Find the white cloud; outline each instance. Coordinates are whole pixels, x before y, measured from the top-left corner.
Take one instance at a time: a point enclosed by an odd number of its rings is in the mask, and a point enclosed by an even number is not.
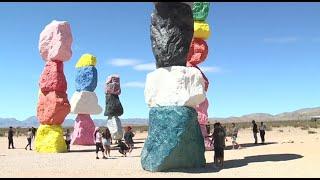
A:
[[[276,37],[274,38],[264,38],[263,41],[267,43],[282,43],[280,44],[285,43],[293,43],[298,41],[298,38],[296,37]]]
[[[143,82],[135,81],[131,81],[133,82],[128,82],[123,84],[122,86],[125,87],[140,88],[144,88],[145,87],[145,83]]]
[[[213,66],[200,66],[199,69],[200,67],[201,71],[205,73],[206,72],[218,73],[221,72],[221,68]]]
[[[139,71],[151,71],[156,69],[156,67],[155,63],[147,63],[145,64],[139,64],[134,66],[133,69]]]
[[[135,59],[129,59],[119,58],[115,58],[117,59],[112,59],[110,62],[111,65],[116,66],[133,66],[139,63],[139,61]]]

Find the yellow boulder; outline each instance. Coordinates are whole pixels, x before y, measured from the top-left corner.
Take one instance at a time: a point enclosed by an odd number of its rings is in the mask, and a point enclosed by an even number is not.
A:
[[[95,66],[96,64],[96,57],[90,54],[83,54],[80,58],[76,64],[76,68],[78,68],[88,66]]]
[[[211,34],[209,24],[203,21],[194,21],[194,38],[198,38],[203,39],[205,40],[209,38],[210,34]]]
[[[44,153],[58,153],[67,152],[67,148],[63,135],[63,130],[61,126],[59,125],[40,125],[36,133],[35,142],[35,148],[37,152]]]

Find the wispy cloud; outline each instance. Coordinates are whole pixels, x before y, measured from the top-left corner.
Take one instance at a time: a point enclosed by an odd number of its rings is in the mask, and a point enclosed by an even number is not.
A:
[[[155,63],[147,63],[145,64],[139,64],[134,66],[133,69],[139,71],[151,71],[156,69],[156,67]]]
[[[138,60],[134,59],[133,59],[117,58],[116,59],[112,59],[109,63],[114,66],[133,66],[138,64],[139,62]]]
[[[137,81],[133,81],[131,82],[127,82],[122,85],[124,87],[141,88],[144,88],[145,87],[145,83],[143,82]]]
[[[200,67],[201,71],[205,73],[205,72],[210,73],[210,72],[213,73],[218,73],[222,72],[221,68],[220,67],[212,66],[200,66],[199,69]]]
[[[290,43],[294,43],[298,41],[300,39],[296,37],[273,37],[271,38],[265,38],[264,37],[263,42],[268,43],[277,43],[281,44]]]

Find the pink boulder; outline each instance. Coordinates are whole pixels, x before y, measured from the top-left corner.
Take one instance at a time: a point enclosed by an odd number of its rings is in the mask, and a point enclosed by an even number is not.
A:
[[[191,64],[194,66],[199,64],[203,62],[206,58],[208,54],[208,47],[206,41],[205,41],[202,39],[197,38],[193,38],[191,43],[190,46],[187,58],[187,64]]]
[[[63,62],[59,61],[47,61],[44,69],[40,77],[40,80],[39,85],[42,92],[56,91],[61,92],[66,92],[67,90],[67,84],[65,76],[63,70]]]
[[[207,132],[206,125],[200,125],[200,128],[204,139],[205,149],[208,150],[212,150],[213,148],[213,143],[211,141],[210,137],[208,137],[209,135]]]
[[[49,24],[48,24],[40,34],[39,45],[39,50],[42,57],[45,61],[53,60],[66,61],[70,59],[72,55],[71,45],[73,40],[70,26],[68,22],[66,21],[58,21],[54,20]]]
[[[106,86],[105,93],[109,94],[120,95],[121,91],[120,84],[120,77],[117,75],[112,75],[108,76],[108,77],[106,81]]]
[[[37,117],[41,124],[46,125],[61,125],[63,122],[66,116],[69,114],[70,110],[70,105],[67,96],[68,95],[64,92],[50,91],[52,92],[41,92],[39,96],[39,99],[37,109]]]
[[[208,114],[207,112],[209,104],[207,99],[206,97],[205,101],[204,101],[198,105],[196,106],[196,110],[198,114],[198,121],[200,125],[206,125],[208,122]]]
[[[93,135],[95,129],[95,125],[93,121],[90,116],[91,115],[83,114],[78,114],[75,121],[73,134],[72,135],[72,139],[71,144],[76,145],[93,145],[95,144],[94,140]]]

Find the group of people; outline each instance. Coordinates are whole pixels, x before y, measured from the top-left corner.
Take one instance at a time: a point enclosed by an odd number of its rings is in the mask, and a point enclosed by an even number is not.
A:
[[[36,133],[36,128],[32,127],[33,128],[29,128],[27,134],[27,146],[26,144],[25,149],[26,151],[29,146],[29,150],[32,150],[32,144],[31,146],[32,141],[35,137]],[[16,132],[12,129],[14,128],[10,126],[8,132],[8,149],[15,149],[14,144],[13,138],[15,133]]]
[[[107,159],[107,157],[110,157],[110,153],[112,141],[112,138],[110,132],[108,128],[106,128],[104,132],[101,132],[100,128],[98,127],[97,126],[94,133],[94,137],[96,148],[96,159],[99,159],[98,153],[100,149],[101,150],[103,158],[103,159]],[[136,135],[132,132],[132,128],[129,126],[125,128],[124,138],[124,142],[123,143],[122,139],[116,141],[117,145],[118,143],[117,147],[119,147],[119,152],[124,156],[126,156],[128,152],[129,154],[132,152],[134,145],[133,137]]]
[[[214,164],[217,166],[223,167],[224,160],[224,156],[225,142],[227,139],[226,127],[221,125],[222,124],[218,122],[214,124],[214,129],[212,135],[211,135],[207,137],[211,137],[211,144],[213,144],[214,150]],[[255,121],[253,119],[252,124],[253,124],[252,128],[255,141],[254,144],[258,143],[257,137],[257,133],[260,133],[261,141],[262,144],[266,143],[265,142],[265,136],[266,126],[265,126],[262,121],[261,124],[258,129],[258,127]],[[232,149],[236,149],[235,148],[236,145],[240,150],[241,146],[241,145],[237,143],[238,132],[239,128],[234,124],[236,123],[232,123],[231,137],[232,141]]]

